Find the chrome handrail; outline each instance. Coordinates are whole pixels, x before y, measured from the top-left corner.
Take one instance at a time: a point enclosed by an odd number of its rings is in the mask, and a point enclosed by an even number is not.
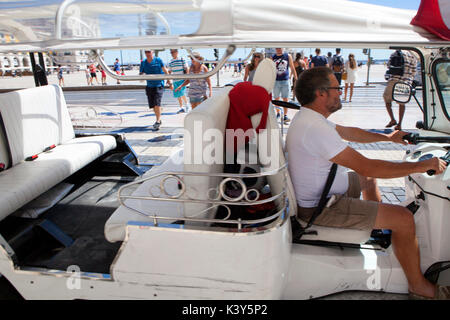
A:
[[[192,48],[185,48],[191,58],[195,61],[201,63],[209,63],[214,64],[218,62],[217,60],[211,60],[201,61],[199,60],[193,55]],[[227,63],[235,64],[236,63],[244,63],[256,52],[256,48],[254,47],[253,47],[250,52],[248,56],[244,59],[240,61],[238,60],[227,61]]]
[[[219,223],[232,224],[237,224],[239,232],[242,228],[242,225],[247,224],[254,224],[263,223],[268,221],[273,220],[281,216],[284,211],[285,211],[286,207],[284,204],[281,209],[272,215],[271,216],[255,220],[244,220],[240,219],[234,220],[210,219],[189,218],[183,217],[177,217],[176,220],[181,220],[193,222]],[[154,220],[156,226],[158,219],[165,220],[174,220],[174,217],[168,217],[152,215],[145,215],[150,218]],[[287,215],[286,213],[282,222],[286,220]]]
[[[246,201],[242,201],[242,195],[240,196],[238,201],[229,200],[225,201],[218,200],[223,197],[222,186],[228,179],[239,181],[237,179],[251,178],[269,176],[283,172],[285,179],[287,174],[287,163],[277,169],[264,172],[244,174],[220,173],[179,172],[162,172],[140,180],[132,182],[122,187],[118,190],[118,199],[120,204],[126,208],[150,219],[154,219],[156,225],[158,219],[167,220],[174,220],[174,217],[157,216],[156,214],[147,214],[129,206],[124,202],[128,199],[133,200],[147,200],[166,201],[186,203],[199,203],[212,205],[201,211],[199,214],[207,211],[219,206],[224,206],[230,212],[228,205],[241,205],[246,206],[257,205],[271,202],[282,198],[283,208],[275,214],[265,218],[254,220],[228,220],[230,213],[225,219],[202,219],[190,217],[178,217],[175,219],[185,221],[213,223],[218,222],[230,224],[238,224],[239,231],[242,224],[253,224],[265,222],[277,218],[286,208],[286,190],[284,189],[278,194],[274,195],[269,198],[261,200],[250,200],[246,197]],[[141,184],[149,180],[158,178],[159,177],[166,176],[160,183],[160,188],[162,188],[166,179],[173,178],[182,184],[181,192],[174,196],[169,195],[164,189],[167,197],[144,196],[122,195],[123,190],[137,184]],[[178,176],[196,176],[226,178],[218,185],[218,189],[212,188],[218,193],[214,200],[210,198],[206,199],[178,198],[185,194],[186,189],[184,181]],[[242,194],[246,192],[245,185],[241,180],[242,190]],[[257,190],[255,189],[249,189],[248,191]]]
[[[197,79],[204,79],[209,77],[217,73],[220,69],[227,61],[229,57],[233,54],[237,47],[233,45],[229,45],[224,55],[218,63],[218,65],[212,70],[206,73],[198,74],[191,73],[187,74],[155,74],[133,75],[124,76],[118,75],[112,72],[101,57],[98,50],[93,50],[93,55],[106,73],[111,77],[118,80],[125,81],[152,80],[174,80]]]

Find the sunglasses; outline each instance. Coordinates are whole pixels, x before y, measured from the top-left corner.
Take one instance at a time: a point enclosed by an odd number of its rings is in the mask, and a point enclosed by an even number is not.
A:
[[[339,86],[340,87],[328,87],[322,88],[327,90],[331,89],[335,89],[339,91],[340,92],[344,91],[343,90],[343,87]]]

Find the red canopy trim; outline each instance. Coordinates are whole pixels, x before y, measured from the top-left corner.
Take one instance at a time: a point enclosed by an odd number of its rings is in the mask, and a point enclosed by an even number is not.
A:
[[[450,0],[422,0],[418,11],[416,15],[411,22],[412,25],[418,26],[423,28],[432,33],[445,40],[450,41],[450,32],[448,24],[450,24]]]

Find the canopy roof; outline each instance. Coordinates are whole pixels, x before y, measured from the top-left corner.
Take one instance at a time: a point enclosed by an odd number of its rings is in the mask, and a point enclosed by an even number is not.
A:
[[[0,44],[0,51],[49,51],[87,49],[119,49],[185,47],[224,47],[231,44],[241,47],[267,47],[284,46],[288,47],[323,46],[333,46],[387,48],[391,46],[448,46],[449,42],[436,36],[423,28],[410,23],[416,15],[415,11],[380,6],[343,0],[324,0],[305,3],[297,0],[208,0],[136,1],[78,1],[67,7],[62,25],[66,29],[64,39],[57,39],[54,22],[59,5],[64,1],[32,1],[0,2],[0,29],[7,30],[13,33],[19,42],[12,44]],[[108,27],[100,19],[109,19],[116,14],[118,18],[128,13],[131,20],[141,14],[153,13],[160,14],[157,22],[168,30],[157,35],[111,37],[105,31]],[[171,33],[171,22],[165,19],[167,13],[193,11],[197,15],[187,15],[185,20],[178,17],[176,23],[197,29],[188,34],[181,32]],[[70,16],[78,14],[76,22],[87,25],[94,21],[95,31],[82,37],[66,31],[75,23],[68,23]],[[36,24],[37,19],[47,19],[47,30],[42,30],[42,24]],[[129,21],[117,20],[120,25]]]

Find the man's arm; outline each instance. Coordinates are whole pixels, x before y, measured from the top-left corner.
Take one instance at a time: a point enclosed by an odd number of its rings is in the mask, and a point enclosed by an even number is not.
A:
[[[329,160],[339,165],[352,169],[360,175],[368,177],[389,179],[390,178],[397,178],[406,176],[412,173],[423,173],[429,170],[435,170],[437,175],[441,173],[446,169],[446,162],[441,159],[435,157],[435,158],[417,162],[393,162],[366,158],[361,154],[350,147],[346,147],[342,152]]]
[[[364,130],[359,128],[353,127],[348,127],[336,125],[336,130],[343,139],[348,141],[362,143],[370,143],[383,141],[387,141],[406,145],[407,143],[403,140],[403,136],[407,135],[409,133],[402,131],[395,131],[389,134],[384,134],[376,133]]]
[[[166,67],[162,65],[161,67],[163,71],[167,76],[169,73]],[[167,80],[167,83],[171,89],[173,88],[172,83],[172,81],[171,80]]]

